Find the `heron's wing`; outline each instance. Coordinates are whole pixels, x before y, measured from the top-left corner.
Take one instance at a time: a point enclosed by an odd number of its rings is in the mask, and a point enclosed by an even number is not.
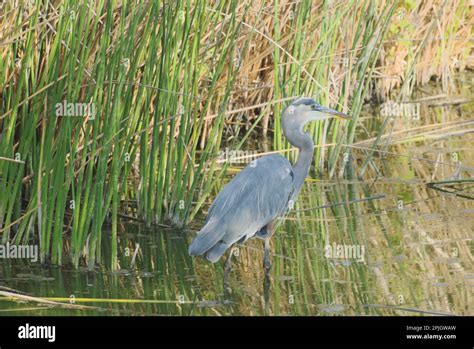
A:
[[[292,168],[288,160],[280,155],[270,155],[256,159],[238,174],[222,189],[211,206],[206,223],[191,245],[189,251],[193,255],[201,255],[219,243],[217,260],[225,250],[229,246],[244,237],[249,238],[264,226],[286,211],[287,205],[293,190],[293,173]]]
[[[214,201],[209,210],[208,215],[208,220],[215,216],[222,217],[237,208],[243,209],[250,208],[254,218],[267,217],[285,210],[288,202],[288,197],[293,191],[293,171],[291,165],[287,159],[278,154],[261,157],[255,160],[255,162],[250,164],[239,173],[223,188]],[[248,205],[243,205],[244,201]]]

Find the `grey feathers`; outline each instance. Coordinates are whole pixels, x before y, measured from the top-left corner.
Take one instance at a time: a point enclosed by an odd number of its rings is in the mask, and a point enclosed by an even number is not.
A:
[[[233,178],[222,190],[218,195],[210,208],[205,225],[195,238],[189,248],[189,255],[204,255],[210,262],[216,262],[229,247],[239,240],[243,241],[254,236],[264,226],[286,211],[288,202],[293,190],[293,170],[288,160],[280,155],[275,154],[258,158],[254,163],[249,165]]]

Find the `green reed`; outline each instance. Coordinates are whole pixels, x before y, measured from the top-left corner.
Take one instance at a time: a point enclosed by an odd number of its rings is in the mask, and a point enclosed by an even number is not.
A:
[[[4,194],[0,201],[0,230],[3,242],[25,243],[35,238],[39,243],[42,261],[63,264],[65,251],[76,267],[83,260],[91,269],[100,258],[105,226],[110,225],[111,268],[117,268],[119,211],[138,217],[149,224],[167,221],[180,225],[190,221],[197,208],[194,200],[204,198],[210,193],[213,176],[214,160],[222,137],[226,108],[236,72],[232,60],[241,22],[237,20],[237,1],[217,4],[187,1],[174,4],[166,2],[149,2],[145,3],[101,1],[93,3],[82,1],[60,5],[56,8],[49,4],[26,9],[31,16],[26,22],[22,11],[12,12],[17,16],[15,23],[27,23],[15,30],[17,41],[9,45],[2,59],[12,75],[2,74],[2,102],[0,106],[0,155],[7,160],[0,161],[0,188]],[[82,115],[58,116],[57,107],[63,103],[88,103],[95,108]],[[204,120],[210,114],[217,114],[213,119]]]
[[[384,37],[396,6],[392,3],[384,3],[368,1],[350,1],[337,9],[324,2],[316,16],[308,1],[293,5],[294,18],[287,23],[290,29],[289,49],[286,53],[275,47],[275,83],[276,99],[288,96],[308,95],[315,97],[322,105],[328,105],[351,114],[355,120],[343,126],[339,120],[329,123],[314,123],[308,127],[315,144],[338,143],[352,143],[359,114],[370,86],[373,72]],[[330,176],[334,175],[341,147],[337,146],[329,149],[322,147],[315,150],[315,167],[318,172],[322,172],[327,161]],[[284,139],[280,124],[280,113],[281,107],[277,105],[275,116],[274,146],[278,149],[286,149],[290,146]],[[277,32],[275,36],[280,37],[282,33]],[[278,31],[280,27],[276,26],[274,30]]]

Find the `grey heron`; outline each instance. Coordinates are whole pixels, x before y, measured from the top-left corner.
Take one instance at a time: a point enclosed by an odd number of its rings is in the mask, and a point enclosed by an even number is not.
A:
[[[281,121],[284,135],[292,145],[299,149],[299,154],[296,162],[293,167],[286,158],[279,154],[267,155],[256,159],[233,178],[218,194],[210,208],[204,225],[192,242],[188,251],[191,256],[203,255],[210,262],[217,262],[227,249],[236,243],[242,243],[255,236],[264,239],[264,268],[267,275],[270,269],[269,243],[275,229],[275,220],[284,214],[296,198],[308,173],[313,157],[314,146],[311,135],[303,130],[304,126],[311,121],[317,121],[326,119],[333,115],[351,120],[349,115],[320,105],[310,98],[302,97],[291,103],[283,112]],[[231,252],[225,264],[225,276],[230,270]]]

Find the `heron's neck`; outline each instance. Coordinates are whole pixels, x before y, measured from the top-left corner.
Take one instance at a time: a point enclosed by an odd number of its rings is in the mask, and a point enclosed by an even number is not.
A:
[[[305,140],[301,146],[298,146],[299,150],[299,154],[296,162],[293,167],[294,181],[294,191],[292,195],[292,200],[295,200],[297,196],[301,189],[305,179],[307,177],[312,160],[313,159],[314,147],[311,137],[305,134]]]

